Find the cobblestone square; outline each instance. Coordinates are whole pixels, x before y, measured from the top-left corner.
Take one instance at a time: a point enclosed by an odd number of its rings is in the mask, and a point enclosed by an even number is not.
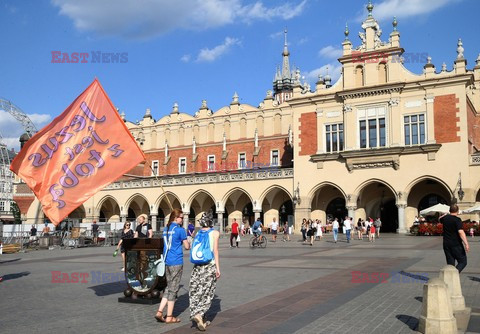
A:
[[[266,249],[250,249],[245,241],[240,242],[240,248],[229,249],[228,238],[222,238],[220,248],[222,276],[217,285],[216,297],[208,316],[213,321],[207,332],[214,333],[414,333],[417,326],[422,304],[422,287],[426,279],[438,276],[438,271],[445,263],[441,237],[419,237],[385,234],[374,243],[356,240],[348,244],[341,239],[336,245],[330,235],[310,246],[298,241],[298,235],[290,242],[269,243]],[[127,333],[190,333],[198,331],[189,320],[187,287],[191,268],[186,252],[182,284],[174,313],[183,321],[175,326],[157,323],[153,317],[158,306],[119,303],[117,298],[123,296],[124,282],[102,282],[92,276],[92,272],[120,273],[121,264],[119,258],[112,258],[114,247],[96,247],[67,250],[45,250],[1,255],[0,263],[1,284],[0,319],[1,333],[99,333],[120,331]],[[480,333],[478,318],[480,313],[480,245],[477,239],[469,239],[471,250],[468,256],[468,265],[461,275],[462,286],[467,306],[473,308],[469,332]],[[389,273],[386,283],[352,283],[352,270],[370,275],[374,273]],[[68,274],[71,279],[73,273],[90,273],[84,283],[52,283],[54,270]]]

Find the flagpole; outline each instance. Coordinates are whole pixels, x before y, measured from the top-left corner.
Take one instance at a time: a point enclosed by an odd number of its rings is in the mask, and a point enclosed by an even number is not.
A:
[[[152,172],[155,177],[155,179],[159,182],[161,189],[167,200],[167,202],[171,210],[172,211],[173,211],[173,207],[163,187],[162,183],[158,178],[155,171],[153,169],[150,162],[150,164],[149,166]]]

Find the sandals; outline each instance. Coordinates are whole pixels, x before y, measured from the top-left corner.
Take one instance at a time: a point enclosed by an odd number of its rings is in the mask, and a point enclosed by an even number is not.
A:
[[[191,319],[197,324],[197,328],[201,331],[205,331],[207,326],[203,321],[202,315],[198,314]]]
[[[163,316],[163,312],[161,311],[157,311],[157,315],[156,313],[155,318],[158,322],[160,322],[164,323],[165,322],[165,318]],[[161,315],[158,315],[159,314]]]
[[[165,318],[165,323],[169,324],[180,323],[181,321],[181,320],[177,318],[172,315],[167,315]]]

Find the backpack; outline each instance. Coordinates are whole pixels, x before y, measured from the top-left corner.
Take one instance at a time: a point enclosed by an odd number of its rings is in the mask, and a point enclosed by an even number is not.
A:
[[[190,255],[190,260],[193,264],[200,265],[204,265],[209,263],[213,260],[214,256],[210,242],[210,233],[212,229],[206,231],[204,230],[199,230],[193,241],[191,250]]]

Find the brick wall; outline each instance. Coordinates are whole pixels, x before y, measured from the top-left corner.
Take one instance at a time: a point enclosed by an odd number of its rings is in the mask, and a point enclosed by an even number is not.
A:
[[[227,147],[228,155],[226,159],[222,160],[223,147],[222,143],[205,146],[197,146],[196,152],[198,156],[195,162],[192,162],[192,146],[186,146],[182,148],[169,149],[169,155],[170,159],[168,164],[164,165],[165,159],[165,155],[164,151],[154,152],[146,152],[147,161],[144,168],[144,175],[151,175],[150,165],[152,161],[159,160],[159,175],[176,175],[179,171],[179,158],[184,157],[187,159],[186,173],[202,173],[207,172],[207,157],[210,155],[215,155],[215,166],[218,171],[238,170],[238,153],[246,153],[246,161],[251,167],[253,164],[270,167],[271,150],[275,149],[279,149],[279,164],[283,167],[291,167],[292,154],[286,143],[287,137],[280,138],[267,138],[259,139],[260,152],[258,156],[254,156],[254,141],[228,142]]]
[[[300,116],[299,137],[299,144],[300,148],[299,155],[309,155],[316,154],[317,150],[317,116],[315,111],[310,113],[305,113]]]
[[[35,198],[36,197],[18,197],[14,196],[13,199],[17,204],[20,210],[21,214],[25,214],[26,215],[30,206],[33,202]]]
[[[455,94],[448,94],[450,95],[436,96],[434,102],[434,117],[435,137],[436,143],[442,143],[459,142],[460,140],[458,133],[460,129],[457,123],[459,121],[457,104],[459,101]]]
[[[477,115],[474,108],[467,98],[467,117],[468,129],[469,151],[470,154],[474,153],[478,150],[480,150],[480,115]]]

